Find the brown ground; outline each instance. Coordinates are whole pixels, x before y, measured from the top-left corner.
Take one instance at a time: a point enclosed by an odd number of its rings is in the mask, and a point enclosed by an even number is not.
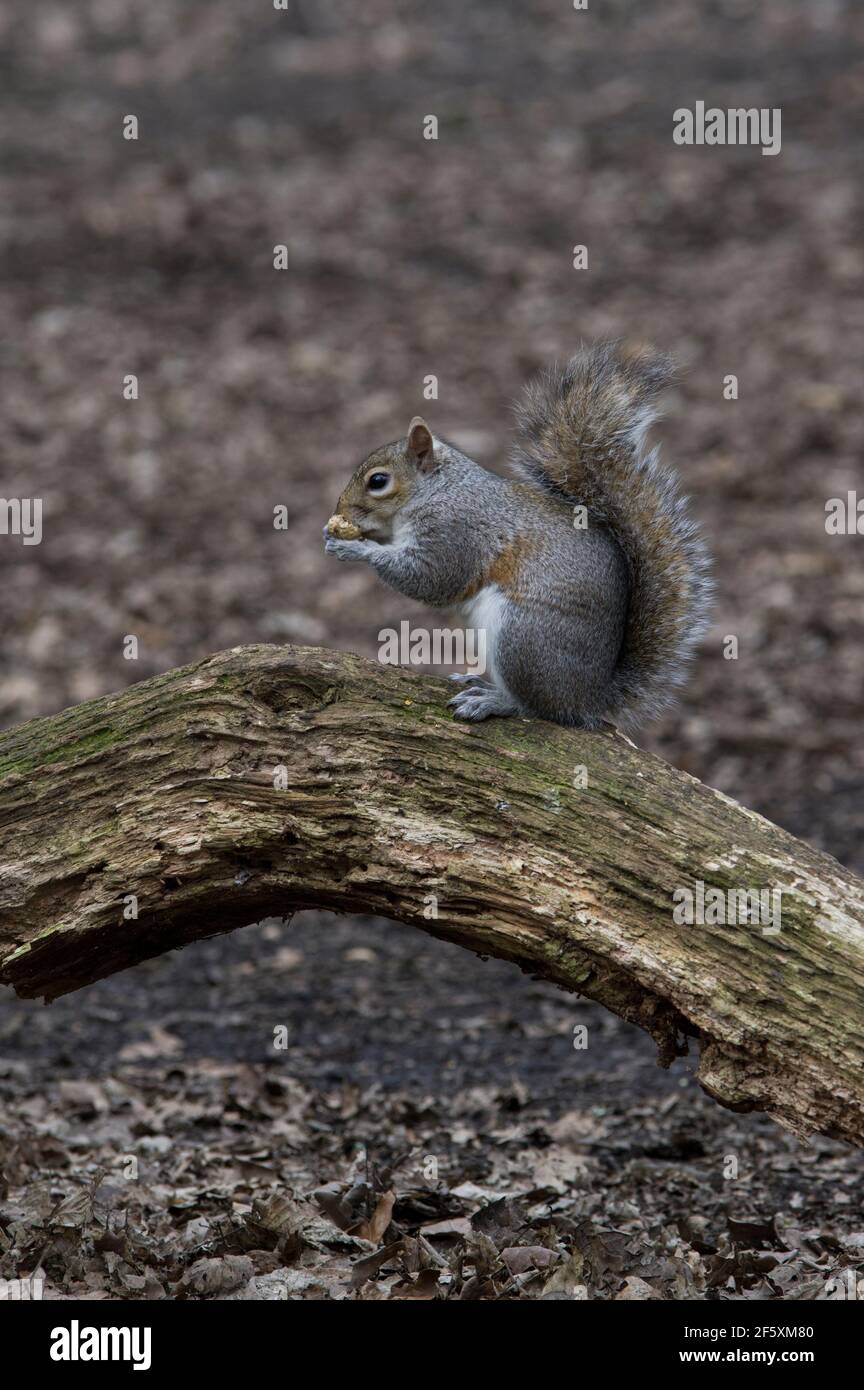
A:
[[[715,552],[719,602],[680,710],[641,739],[675,763],[862,869],[864,746],[860,737],[864,576],[859,538],[825,534],[825,499],[861,486],[863,14],[843,3],[646,0],[572,13],[558,0],[367,4],[351,9],[297,0],[284,12],[222,0],[69,0],[55,4],[10,0],[0,13],[2,145],[2,495],[44,499],[44,541],[37,548],[0,536],[5,621],[0,659],[0,719],[5,727],[240,642],[313,641],[375,654],[378,628],[423,615],[358,569],[324,559],[319,532],[351,467],[369,447],[399,434],[416,411],[491,467],[507,453],[510,400],[529,371],[585,339],[617,335],[670,348],[686,366],[661,436],[681,468]],[[727,1116],[698,1093],[686,1065],[660,1073],[646,1039],[593,1007],[396,926],[308,916],[286,929],[270,923],[141,967],[43,1010],[8,998],[0,1011],[1,1274],[46,1268],[52,1292],[343,1297],[350,1261],[386,1239],[394,1248],[360,1296],[566,1292],[584,1282],[592,1296],[735,1297],[824,1296],[826,1275],[864,1260],[859,1159],[825,1140],[804,1147],[759,1118]],[[696,103],[782,107],[783,154],[673,146],[670,112]],[[412,1238],[425,1222],[463,1221],[431,1242],[447,1266],[439,1279],[411,1272],[434,1258]],[[398,1199],[388,1231],[386,1200],[364,1246],[338,1229],[371,1212],[391,1181]],[[313,1188],[349,1182],[360,1149],[367,1181],[340,1212]],[[573,1023],[590,1023],[589,1050],[573,1051]],[[589,246],[589,271],[570,269],[574,244]],[[139,375],[140,400],[122,400],[124,374]],[[438,142],[420,138],[424,115],[440,118]],[[126,113],[140,118],[139,141],[121,139]],[[725,374],[738,374],[740,400],[723,400]],[[139,637],[139,662],[123,660],[124,635]],[[439,401],[423,401],[423,378],[438,375]],[[289,507],[289,531],[272,529],[275,505]],[[288,245],[289,269],[271,268],[275,244]],[[739,637],[739,660],[722,659],[725,635]],[[500,1255],[511,1246],[543,1246],[552,1254]],[[504,1205],[464,1223],[493,1193]],[[93,1209],[80,1197],[104,1169]],[[288,1050],[273,1050],[278,1025],[288,1026]]]

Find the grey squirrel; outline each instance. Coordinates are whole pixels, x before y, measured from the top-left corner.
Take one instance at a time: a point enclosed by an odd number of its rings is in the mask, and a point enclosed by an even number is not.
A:
[[[470,682],[449,701],[459,719],[473,720],[512,715],[541,717],[566,725],[596,729],[607,717],[627,729],[666,708],[686,673],[686,663],[707,620],[711,588],[706,545],[688,515],[675,476],[660,465],[658,449],[645,453],[644,435],[657,414],[656,397],[674,373],[670,358],[655,352],[626,353],[618,344],[605,342],[530,381],[517,411],[516,482],[490,473],[433,433],[419,416],[412,420],[406,438],[377,449],[354,472],[325,531],[325,550],[339,559],[368,561],[384,581],[408,597],[433,606],[459,606],[465,625],[485,629],[491,681],[454,677]]]

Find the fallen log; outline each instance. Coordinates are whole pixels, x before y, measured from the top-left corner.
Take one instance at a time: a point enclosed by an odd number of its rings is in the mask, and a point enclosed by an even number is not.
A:
[[[410,924],[599,1001],[655,1037],[664,1066],[697,1042],[699,1081],[717,1101],[736,1110],[764,1110],[801,1135],[815,1130],[859,1144],[864,1140],[864,884],[837,862],[613,733],[585,733],[520,719],[460,725],[445,708],[447,683],[340,652],[256,645],[229,651],[16,729],[0,737],[0,979],[24,996],[50,999],[185,943],[306,907],[376,914]],[[740,919],[741,892],[763,893],[757,917]]]

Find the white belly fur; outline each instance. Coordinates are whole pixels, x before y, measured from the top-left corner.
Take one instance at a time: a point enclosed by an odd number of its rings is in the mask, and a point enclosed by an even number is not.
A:
[[[486,656],[486,674],[491,679],[496,679],[495,655],[498,636],[503,621],[506,598],[495,584],[486,586],[470,599],[461,604],[461,615],[464,628],[473,628],[478,633],[485,630]]]

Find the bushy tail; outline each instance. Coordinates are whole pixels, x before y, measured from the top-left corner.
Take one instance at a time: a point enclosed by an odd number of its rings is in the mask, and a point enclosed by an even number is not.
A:
[[[671,359],[659,353],[625,354],[616,342],[582,351],[565,365],[549,369],[529,384],[517,411],[519,437],[514,462],[522,475],[567,502],[587,506],[591,518],[604,522],[616,536],[629,562],[631,587],[628,616],[609,712],[632,724],[667,707],[686,674],[686,664],[707,621],[712,585],[708,577],[709,559],[705,544],[686,510],[675,475],[659,465],[659,449],[643,452],[645,432],[658,414],[656,398],[674,374]]]

